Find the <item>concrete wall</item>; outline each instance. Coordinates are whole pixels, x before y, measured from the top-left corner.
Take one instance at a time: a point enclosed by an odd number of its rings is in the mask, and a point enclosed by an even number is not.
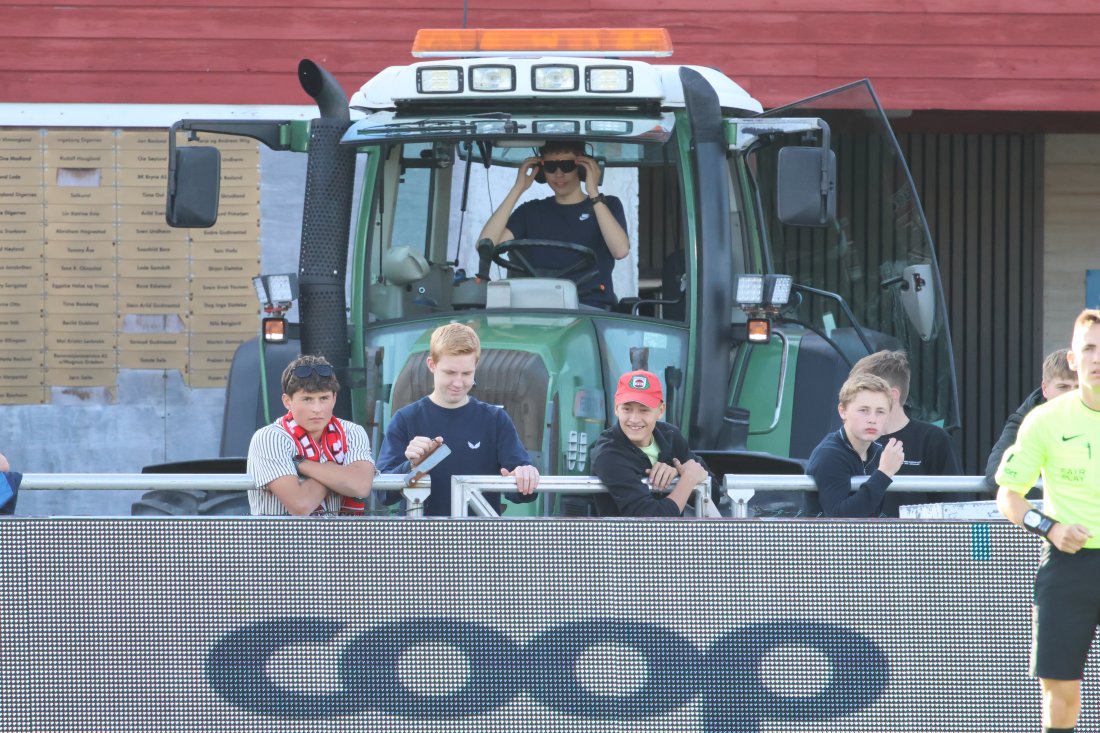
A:
[[[70,393],[64,388],[54,387],[50,405],[4,406],[4,430],[0,435],[0,449],[8,458],[14,470],[26,473],[137,473],[146,465],[219,456],[225,395],[224,388],[188,388],[177,370],[120,370],[116,391]],[[261,150],[262,273],[293,272],[297,270],[301,227],[301,193],[305,175],[305,156]],[[20,514],[127,514],[136,492],[23,492],[17,505]]]
[[[1085,305],[1085,270],[1100,269],[1100,135],[1047,135],[1045,145],[1044,272],[1043,284],[1044,302],[1035,306],[1043,309],[1043,354],[1068,345],[1073,320]]]

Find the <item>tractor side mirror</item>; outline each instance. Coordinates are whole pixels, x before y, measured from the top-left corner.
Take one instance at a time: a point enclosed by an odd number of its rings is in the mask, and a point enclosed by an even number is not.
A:
[[[169,160],[169,175],[166,210],[166,220],[170,226],[175,227],[204,229],[212,226],[217,222],[220,190],[220,153],[216,147],[185,146],[173,147]]]
[[[830,148],[816,147],[787,146],[780,149],[778,157],[777,195],[778,217],[785,224],[808,227],[824,227],[834,225],[836,218],[836,173],[837,167],[835,154]]]

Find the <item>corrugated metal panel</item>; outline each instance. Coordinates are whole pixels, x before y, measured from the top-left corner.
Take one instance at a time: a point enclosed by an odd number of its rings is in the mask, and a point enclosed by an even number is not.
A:
[[[898,136],[923,203],[940,262],[957,364],[963,429],[955,436],[967,473],[983,472],[989,449],[1000,434],[1005,419],[1039,383],[1041,362],[1043,146],[1041,135],[905,134]]]

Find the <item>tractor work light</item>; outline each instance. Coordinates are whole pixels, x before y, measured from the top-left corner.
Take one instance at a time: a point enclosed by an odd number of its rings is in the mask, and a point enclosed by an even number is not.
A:
[[[578,81],[578,71],[576,66],[566,65],[544,65],[532,67],[532,86],[535,91],[554,92],[562,92],[575,91],[579,88]]]
[[[742,274],[737,276],[734,302],[743,307],[757,306],[780,307],[788,303],[793,286],[793,276],[772,274],[767,275],[751,274]]]
[[[739,274],[736,279],[735,302],[740,306],[758,306],[763,304],[764,300],[764,276],[756,274]]]
[[[287,274],[258,276],[253,278],[253,285],[263,311],[268,313],[283,312],[287,311],[297,297],[297,276],[293,273]]]
[[[257,276],[252,279],[252,281],[256,295],[262,310],[266,311],[271,305],[269,297],[264,283],[262,277]]]
[[[587,120],[585,123],[585,129],[587,133],[610,134],[624,135],[633,133],[633,122],[624,120]]]
[[[417,69],[417,89],[419,93],[430,94],[458,93],[462,91],[462,74],[463,70],[459,67],[426,67]]]
[[[514,91],[516,87],[515,69],[510,66],[475,66],[470,68],[470,90],[478,92],[503,92]]]
[[[785,305],[789,302],[790,296],[793,286],[793,276],[787,275],[768,275],[766,279],[766,300],[768,304],[775,306],[780,306]]]
[[[296,275],[292,274],[281,274],[277,275],[263,276],[267,291],[272,303],[277,306],[288,306],[297,298],[297,282]]]
[[[474,127],[477,134],[483,135],[492,134],[504,134],[508,132],[510,128],[510,123],[506,121],[499,121],[491,120],[483,121],[479,120],[474,122]],[[498,142],[498,146],[505,147]],[[524,144],[525,148],[530,144]]]
[[[557,55],[562,56],[571,55],[610,57],[664,57],[672,55],[672,42],[667,30],[662,28],[558,28],[554,29],[420,29],[413,43],[412,55],[419,58],[434,57],[453,57]]]
[[[632,91],[633,83],[632,70],[628,67],[609,67],[589,67],[586,71],[586,91],[593,93],[627,93]]]
[[[580,130],[579,122],[574,120],[541,120],[535,122],[533,128],[535,133],[552,135],[565,134],[578,134]]]

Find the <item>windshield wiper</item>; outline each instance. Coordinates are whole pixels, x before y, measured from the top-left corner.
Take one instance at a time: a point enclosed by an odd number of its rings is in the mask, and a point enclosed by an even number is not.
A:
[[[470,118],[478,118],[478,121],[456,120],[422,120],[390,123],[382,125],[361,128],[356,132],[361,135],[393,134],[395,135],[421,132],[425,134],[447,133],[452,134],[473,134],[482,133],[503,134],[515,134],[522,126],[504,113],[489,113],[485,115],[470,115]],[[501,120],[505,124],[492,130],[486,130],[478,123],[482,118],[489,120]]]

